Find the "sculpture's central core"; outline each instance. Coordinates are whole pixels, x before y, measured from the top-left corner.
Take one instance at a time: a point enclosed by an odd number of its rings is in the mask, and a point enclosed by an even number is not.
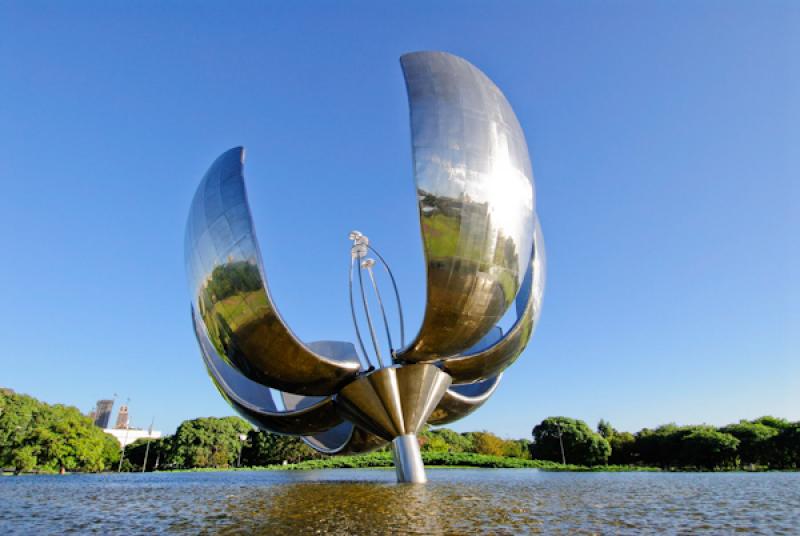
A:
[[[527,147],[520,125],[502,93],[484,74],[463,59],[440,52],[418,52],[401,57],[409,98],[415,175],[427,281],[427,301],[422,324],[413,340],[406,344],[402,307],[395,279],[387,263],[360,231],[351,232],[350,303],[357,345],[339,341],[300,341],[283,321],[269,292],[244,187],[242,147],[223,152],[204,176],[192,202],[186,230],[185,255],[191,292],[194,329],[209,373],[220,392],[238,412],[263,431],[300,435],[313,448],[325,454],[356,454],[392,443],[399,482],[426,481],[416,434],[425,424],[448,424],[474,411],[493,394],[505,369],[521,354],[532,334],[540,310],[544,283],[544,249],[535,209],[534,187]],[[397,308],[399,339],[393,336],[384,298],[375,271],[380,263],[389,278]],[[513,308],[516,318],[504,333],[499,322]]]

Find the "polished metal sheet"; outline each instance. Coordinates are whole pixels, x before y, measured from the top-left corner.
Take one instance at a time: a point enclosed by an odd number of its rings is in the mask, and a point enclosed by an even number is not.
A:
[[[242,147],[229,150],[214,162],[202,180],[192,202],[186,230],[185,254],[192,295],[193,323],[207,369],[219,391],[239,413],[262,430],[301,435],[310,446],[326,454],[351,454],[373,450],[393,440],[400,481],[424,482],[424,472],[415,435],[425,423],[446,425],[476,410],[494,393],[506,368],[521,354],[532,334],[540,313],[545,279],[544,243],[535,210],[534,183],[524,134],[507,100],[490,79],[467,61],[443,52],[417,52],[401,57],[409,100],[414,168],[427,279],[427,300],[422,325],[413,341],[394,353],[392,366],[362,372],[357,352],[352,343],[335,341],[301,342],[282,321],[268,290],[244,187]],[[354,231],[355,263],[371,249],[365,236]],[[517,318],[505,335],[498,324],[515,301]],[[372,282],[371,259],[362,259],[357,274],[365,267]],[[382,313],[390,347],[390,328]]]
[[[502,339],[481,351],[442,360],[441,365],[443,370],[452,376],[455,384],[474,382],[495,376],[512,364],[524,349],[533,333],[541,311],[546,275],[546,260],[543,236],[537,219],[534,228],[534,246],[524,281],[516,300],[517,319]]]
[[[489,379],[474,383],[451,386],[446,392],[435,409],[431,414],[427,422],[432,425],[443,425],[452,423],[474,412],[490,398],[499,385],[502,373]]]
[[[346,455],[363,453],[375,450],[387,444],[387,440],[368,432],[363,429],[348,422],[344,422],[331,430],[310,436],[303,436],[303,440],[314,449],[327,455]]]
[[[313,351],[301,342],[282,320],[268,292],[246,195],[242,170],[244,153],[242,148],[234,148],[222,154],[212,165],[200,183],[192,203],[186,229],[185,256],[194,305],[202,319],[214,348],[229,363],[247,377],[262,384],[284,391],[308,395],[329,395],[334,393],[357,374],[360,368],[358,360],[333,360]]]
[[[487,401],[498,387],[502,374],[477,382],[451,385],[442,398],[436,408],[431,414],[428,420],[428,424],[435,425],[442,425],[454,422],[475,411]],[[481,352],[493,346],[503,339],[503,335],[501,327],[494,327],[484,338],[471,348],[466,351],[467,355]]]
[[[491,80],[464,59],[442,52],[415,52],[401,58],[409,98],[414,168],[427,273],[427,303],[422,325],[415,339],[395,356],[399,362],[432,361],[462,353],[481,339],[496,325],[514,300],[520,288],[531,252],[535,214],[534,183],[524,134],[507,100]]]
[[[425,423],[450,385],[452,379],[432,364],[417,364],[400,367],[389,367],[376,370],[360,377],[343,388],[335,397],[336,405],[342,416],[366,430],[389,441],[398,436],[417,433]]]
[[[277,433],[292,434],[311,434],[322,433],[343,423],[330,396],[296,410],[280,411],[277,407],[268,388],[249,379],[238,372],[223,359],[219,355],[210,340],[202,320],[193,308],[192,312],[194,329],[208,373],[220,393],[239,414],[259,428]]]

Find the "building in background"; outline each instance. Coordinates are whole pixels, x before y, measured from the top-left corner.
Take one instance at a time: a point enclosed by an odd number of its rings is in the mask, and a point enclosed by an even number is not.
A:
[[[95,414],[94,424],[99,427],[104,429],[109,427],[110,419],[114,403],[114,400],[99,400],[96,407]]]
[[[139,439],[145,438],[150,439],[157,439],[162,437],[162,432],[150,429],[128,428],[124,429],[112,428],[107,428],[102,431],[116,438],[121,446],[126,447]]]
[[[111,429],[110,424],[114,400],[98,400],[96,409],[89,413],[95,425],[103,429],[104,432],[115,437],[122,447],[126,447],[137,440],[142,438],[157,439],[162,437],[162,432],[152,429],[152,423],[149,429],[144,429],[131,427],[129,410],[127,404],[122,404],[119,409],[115,426]]]
[[[115,429],[125,429],[129,428],[129,424],[128,405],[121,405],[119,410],[118,415],[116,422]]]

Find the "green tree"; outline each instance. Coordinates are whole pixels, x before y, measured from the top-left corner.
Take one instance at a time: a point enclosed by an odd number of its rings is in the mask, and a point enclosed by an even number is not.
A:
[[[562,442],[567,463],[586,465],[598,465],[606,463],[611,452],[611,448],[607,440],[598,434],[592,431],[584,421],[563,417],[548,417],[533,429],[533,443],[531,447],[531,458],[562,462],[561,447]]]
[[[260,431],[250,430],[242,454],[242,461],[245,466],[260,466],[285,463],[294,463],[319,457],[320,455],[303,442],[300,437],[283,435]]]
[[[681,443],[682,465],[712,470],[718,468],[726,468],[735,467],[739,440],[729,434],[717,431],[710,427],[695,427],[690,431],[682,436]]]
[[[510,440],[505,440],[503,446],[503,456],[515,458],[528,459],[530,458],[530,441],[523,439],[512,439]]]
[[[616,433],[616,431],[607,420],[602,419],[598,422],[597,431],[601,436],[607,440],[610,440]]]
[[[240,437],[252,430],[251,426],[241,418],[234,417],[215,418],[211,417],[183,421],[170,441],[171,448],[166,463],[178,468],[213,467],[227,467],[235,464],[240,450],[243,446]]]
[[[778,434],[780,430],[761,423],[743,420],[738,423],[729,425],[720,429],[720,432],[726,433],[731,435],[739,440],[738,453],[741,464],[746,465],[768,465],[770,462],[770,454],[771,444],[770,439]]]
[[[456,453],[461,452],[474,452],[471,434],[460,434],[448,428],[441,428],[433,429],[427,426],[420,432],[419,437],[422,450],[427,451],[452,452]]]
[[[76,408],[62,405],[48,405],[26,395],[2,392],[0,396],[0,466],[13,466],[16,470],[69,471],[101,471],[108,467],[107,448],[109,437]]]
[[[489,432],[481,431],[481,432],[472,432],[472,438],[475,452],[479,454],[495,456],[504,456],[504,440]]]
[[[770,467],[777,469],[800,469],[800,420],[799,422],[789,423],[770,439]]]
[[[611,454],[609,458],[609,463],[620,465],[634,464],[637,460],[636,445],[636,440],[633,434],[626,432],[615,432],[608,441],[611,447]]]
[[[23,472],[32,470],[36,466],[37,460],[35,453],[35,447],[29,445],[24,447],[18,448],[13,454],[11,460],[15,470],[15,474],[19,474]]]

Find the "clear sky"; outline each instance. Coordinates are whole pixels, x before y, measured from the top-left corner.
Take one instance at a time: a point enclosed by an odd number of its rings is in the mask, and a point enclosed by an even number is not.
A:
[[[100,397],[129,397],[133,424],[172,431],[183,418],[232,414],[206,376],[191,328],[183,256],[183,229],[191,197],[206,168],[224,149],[247,146],[246,178],[270,286],[286,320],[303,339],[354,339],[347,301],[348,231],[355,228],[369,235],[396,270],[411,332],[418,326],[424,303],[424,270],[412,178],[407,103],[398,57],[409,50],[444,50],[466,57],[498,83],[515,109],[528,138],[548,256],[548,280],[543,313],[533,340],[486,406],[454,427],[460,431],[488,429],[507,437],[530,437],[530,428],[548,415],[566,415],[633,431],[667,422],[720,424],[767,414],[800,420],[800,4],[796,2],[425,2],[415,5],[260,2],[1,2],[0,7],[0,291],[0,384],[51,402],[69,403],[87,412]]]

